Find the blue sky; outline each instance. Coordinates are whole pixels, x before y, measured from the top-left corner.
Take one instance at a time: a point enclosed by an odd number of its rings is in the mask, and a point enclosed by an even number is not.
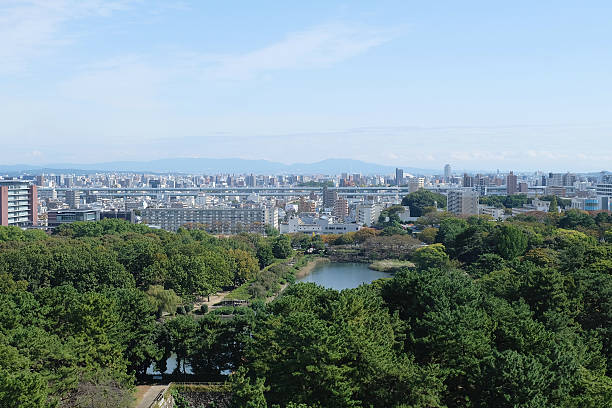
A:
[[[448,162],[456,169],[555,170],[591,171],[612,168],[612,4],[608,1],[434,1],[290,1],[54,0],[0,0],[0,164],[141,160],[172,157],[236,157],[286,162],[309,162],[329,158],[352,158],[385,164],[439,169]]]

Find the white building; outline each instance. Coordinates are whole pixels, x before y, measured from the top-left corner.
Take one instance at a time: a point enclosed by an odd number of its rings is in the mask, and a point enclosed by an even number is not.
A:
[[[364,203],[356,205],[356,222],[359,224],[370,227],[377,222],[383,207],[381,204],[371,203]]]
[[[596,185],[596,192],[599,204],[600,210],[612,210],[612,176],[608,176],[603,180],[605,181]]]
[[[504,208],[498,208],[491,206],[489,206],[479,205],[479,213],[482,215],[488,215],[497,220],[501,220],[505,219],[505,213]]]
[[[461,188],[463,189],[449,190],[447,198],[447,205],[448,211],[458,215],[478,215],[479,213],[478,203],[479,193],[470,188]]]
[[[348,232],[357,231],[360,229],[360,225],[355,223],[335,223],[329,218],[325,216],[316,218],[317,217],[290,217],[288,221],[280,224],[280,233],[284,234],[289,233],[299,233],[297,232],[312,234],[342,234]]]

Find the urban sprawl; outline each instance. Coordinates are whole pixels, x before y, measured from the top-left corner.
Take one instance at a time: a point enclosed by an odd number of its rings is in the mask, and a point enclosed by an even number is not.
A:
[[[269,227],[277,229],[282,233],[302,232],[312,234],[344,233],[375,225],[385,208],[402,205],[402,197],[423,189],[442,194],[448,199],[445,210],[458,215],[487,215],[495,219],[503,219],[517,215],[537,211],[549,212],[553,196],[561,205],[552,209],[573,208],[588,211],[610,210],[612,206],[612,174],[606,172],[585,174],[533,172],[529,173],[455,174],[447,164],[441,175],[425,176],[408,174],[398,168],[393,175],[342,174],[333,176],[313,175],[212,175],[101,173],[84,175],[66,174],[45,174],[0,177],[0,225],[11,225],[29,228],[52,229],[62,224],[78,221],[94,221],[106,218],[119,218],[171,231],[184,227],[202,228],[216,234],[233,234],[243,232],[265,233]],[[406,226],[416,219],[408,204],[397,215]],[[523,198],[504,205],[494,197],[509,196]]]

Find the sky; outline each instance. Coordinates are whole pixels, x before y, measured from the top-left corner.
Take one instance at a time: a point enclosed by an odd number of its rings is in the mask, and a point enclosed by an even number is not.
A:
[[[0,164],[89,163],[183,157],[266,159],[285,163],[310,162],[331,158],[352,158],[380,164],[437,169],[449,162],[454,169],[493,170],[594,171],[612,168],[612,1],[414,1],[410,0],[344,1],[299,1],[49,0],[0,0]]]

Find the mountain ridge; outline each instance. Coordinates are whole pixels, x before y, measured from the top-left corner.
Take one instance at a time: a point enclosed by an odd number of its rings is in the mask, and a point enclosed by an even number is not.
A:
[[[392,166],[366,162],[361,160],[332,158],[310,163],[299,163],[287,164],[261,159],[256,160],[252,159],[228,158],[221,159],[205,158],[169,158],[146,161],[115,161],[87,164],[65,163],[57,163],[42,165],[17,164],[13,165],[0,165],[0,172],[21,173],[32,171],[98,171],[172,173],[219,174],[219,173],[240,174],[252,173],[257,174],[313,174],[334,175],[344,173],[358,173],[366,175],[377,174],[394,174],[396,166]],[[434,174],[435,170],[410,167],[399,166],[404,172],[427,175]]]

